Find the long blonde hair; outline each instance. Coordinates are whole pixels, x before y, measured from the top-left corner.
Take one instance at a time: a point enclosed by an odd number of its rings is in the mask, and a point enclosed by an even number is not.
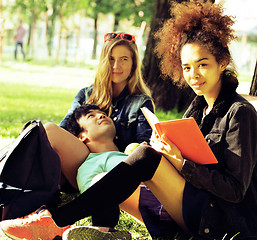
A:
[[[110,63],[111,53],[113,48],[117,46],[125,46],[131,51],[132,59],[133,63],[131,72],[129,76],[127,85],[129,90],[129,95],[134,95],[144,93],[151,97],[151,92],[144,81],[142,77],[139,58],[137,46],[133,42],[129,42],[126,40],[116,38],[110,41],[106,41],[103,46],[101,53],[98,67],[93,86],[93,90],[87,102],[88,103],[95,104],[99,106],[99,107],[110,115],[112,112],[112,100],[113,96],[111,74],[112,76],[112,68]]]

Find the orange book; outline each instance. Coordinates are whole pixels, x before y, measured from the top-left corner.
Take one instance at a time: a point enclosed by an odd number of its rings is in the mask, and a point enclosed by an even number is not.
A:
[[[164,134],[168,137],[168,139],[176,145],[180,150],[184,158],[192,161],[199,164],[213,164],[218,162],[215,156],[206,141],[203,135],[194,118],[189,118],[174,120],[159,122],[157,116],[151,112],[148,108],[144,107],[141,109],[143,113],[150,125],[160,136]]]

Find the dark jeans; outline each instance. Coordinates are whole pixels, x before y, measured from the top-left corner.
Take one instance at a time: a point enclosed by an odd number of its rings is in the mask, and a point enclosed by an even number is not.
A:
[[[22,55],[23,55],[23,60],[25,60],[25,53],[23,49],[23,43],[21,42],[16,42],[14,54],[15,58],[16,61],[17,59],[17,54],[18,46],[20,46]]]

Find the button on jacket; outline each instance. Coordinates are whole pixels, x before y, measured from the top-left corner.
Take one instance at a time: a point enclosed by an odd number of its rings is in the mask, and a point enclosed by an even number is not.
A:
[[[207,104],[203,96],[197,96],[185,113],[184,117],[194,117],[213,152],[218,160],[218,164],[203,165],[199,165],[189,161],[186,161],[181,171],[181,175],[196,188],[206,190],[211,194],[209,206],[205,210],[202,215],[199,232],[202,236],[212,239],[222,239],[226,233],[231,237],[240,231],[240,233],[235,239],[251,239],[257,236],[257,168],[256,164],[257,160],[257,114],[253,106],[243,98],[235,92],[236,87],[228,83],[223,83],[222,89],[210,113],[203,118],[203,111]]]
[[[116,132],[117,136],[114,141],[117,146],[119,150],[123,152],[128,144],[134,142],[140,143],[145,141],[149,143],[149,140],[151,136],[152,130],[140,109],[142,107],[146,107],[153,112],[153,104],[151,98],[147,95],[143,93],[134,95],[129,95],[129,91],[127,86],[116,99],[115,97],[112,102],[113,106],[113,110],[111,116],[114,122],[116,128]],[[75,97],[70,109],[62,121],[61,120],[60,127],[66,128],[67,120],[74,110],[88,100],[92,92],[93,86],[92,86],[81,89]]]

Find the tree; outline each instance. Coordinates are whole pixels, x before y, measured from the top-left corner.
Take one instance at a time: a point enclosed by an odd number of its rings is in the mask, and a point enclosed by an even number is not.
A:
[[[114,1],[106,0],[94,0],[89,2],[89,4],[86,10],[86,16],[90,17],[94,19],[94,42],[92,54],[92,58],[95,59],[96,57],[96,51],[98,35],[98,25],[97,27],[99,13],[105,14],[112,13],[114,18],[113,32],[120,31],[119,24],[120,20],[125,19],[132,20],[135,26],[140,26],[141,22],[144,21],[149,22],[150,18],[151,20],[152,7],[155,0],[149,0],[145,1],[139,0],[133,1],[135,0],[112,0]],[[140,18],[138,12],[145,13]]]
[[[0,65],[2,62],[2,58],[3,48],[4,32],[4,26],[3,11],[3,4],[2,0],[0,0]]]
[[[249,94],[253,96],[257,96],[257,61],[256,59],[256,63],[253,77],[250,89],[250,93]]]
[[[154,4],[154,0],[146,0],[148,1],[140,0],[112,0],[114,1],[109,1],[111,13],[113,13],[115,18],[114,21],[114,31],[117,31],[119,28],[119,21],[123,19],[127,19],[133,21],[133,25],[138,26],[140,26],[142,21],[150,22],[152,15],[152,11]]]
[[[58,17],[60,17],[62,7],[64,3],[64,1],[62,0],[52,0],[48,6],[47,11],[49,10],[48,8],[52,9],[52,14],[48,17],[47,28],[47,42],[48,56],[51,57],[52,55],[52,40],[54,36],[55,26],[56,21]]]
[[[159,28],[164,21],[171,17],[169,11],[172,2],[182,2],[182,1],[156,0],[156,5],[154,9],[153,16],[151,24],[151,29],[144,57],[143,62],[142,70],[144,79],[152,90],[152,94],[156,107],[162,109],[166,111],[171,110],[176,107],[179,112],[184,110],[189,104],[192,100],[195,95],[190,88],[179,88],[168,78],[163,78],[160,71],[159,67],[159,60],[152,51],[155,47],[156,41],[154,38],[154,34]]]
[[[75,23],[74,18],[76,14],[80,17],[87,7],[88,6],[88,2],[83,0],[65,0],[63,3],[61,10],[60,8],[59,17],[60,27],[58,41],[58,45],[56,55],[56,62],[59,62],[59,58],[61,47],[61,43],[63,38],[65,41],[65,55],[64,59],[65,63],[66,63],[68,59],[69,45],[69,41],[73,34],[77,35],[76,36],[76,47],[75,51],[76,51],[75,55],[77,56],[77,53],[79,45],[80,31],[80,27],[78,23]],[[69,20],[73,19],[73,23],[71,27],[69,24],[67,24],[67,20]],[[75,63],[77,58],[75,56]]]
[[[90,1],[87,9],[86,10],[86,15],[94,20],[94,39],[92,55],[92,59],[96,59],[97,46],[98,42],[97,43],[98,35],[98,17],[99,13],[101,13],[105,14],[111,11],[110,9],[110,5],[109,0],[93,0],[95,1]]]

